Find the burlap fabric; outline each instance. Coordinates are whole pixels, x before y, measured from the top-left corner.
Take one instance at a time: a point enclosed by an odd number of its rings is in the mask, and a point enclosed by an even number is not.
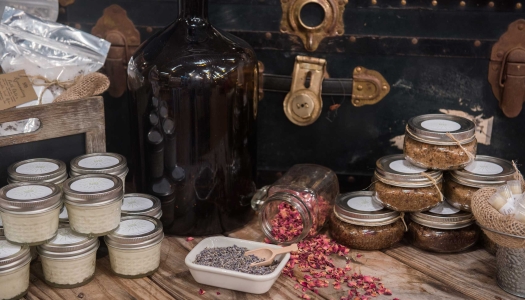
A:
[[[71,86],[67,88],[64,92],[57,97],[54,102],[59,102],[72,100],[76,100],[96,95],[100,95],[109,88],[110,82],[107,76],[101,73],[95,72],[75,79],[75,83]]]
[[[473,214],[480,225],[496,232],[484,230],[485,234],[494,242],[500,246],[511,248],[525,248],[525,224],[514,219],[514,215],[504,215],[498,212],[487,200],[496,192],[496,188],[482,188],[476,192],[473,196],[471,205]],[[525,187],[525,182],[518,172],[516,177],[520,179],[522,183],[522,187]],[[508,234],[518,236],[524,238],[510,237],[503,234]]]

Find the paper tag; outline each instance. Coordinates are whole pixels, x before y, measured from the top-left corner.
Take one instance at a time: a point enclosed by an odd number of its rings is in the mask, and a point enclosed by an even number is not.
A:
[[[132,236],[144,234],[151,232],[155,230],[155,224],[149,221],[140,219],[133,219],[129,220],[125,220],[121,222],[119,228],[115,232],[115,233],[126,236]]]
[[[142,197],[124,197],[123,203],[121,207],[122,211],[140,211],[148,209],[152,207],[153,207],[153,201],[149,199]]]
[[[56,237],[50,242],[51,244],[62,245],[73,244],[78,243],[84,241],[88,239],[88,237],[82,236],[75,233],[69,228],[59,228]]]
[[[414,174],[421,173],[426,171],[426,169],[420,168],[411,164],[411,163],[406,160],[402,159],[404,160],[397,160],[390,163],[389,167],[393,170],[402,173],[410,174]]]
[[[461,125],[459,123],[452,121],[448,120],[444,120],[436,119],[434,120],[428,120],[421,123],[422,127],[428,130],[439,132],[452,132],[461,129]]]
[[[16,245],[12,244],[5,240],[0,240],[0,258],[4,258],[15,254],[19,252],[22,249],[21,246]]]
[[[507,215],[514,214],[515,210],[514,198],[509,198],[507,202],[504,206],[500,208],[499,212],[505,215]]]
[[[381,210],[385,207],[384,206],[377,202],[373,200],[373,198],[369,196],[362,196],[358,197],[355,197],[348,200],[347,205],[351,208],[361,211],[377,211]]]
[[[481,161],[474,161],[468,165],[464,168],[465,170],[475,174],[484,175],[494,175],[499,174],[503,172],[503,167],[497,164],[491,162]]]
[[[5,194],[7,198],[18,200],[32,200],[42,198],[52,194],[53,190],[49,187],[37,185],[24,185],[26,186],[21,186],[11,189]]]
[[[0,110],[2,110],[16,106],[30,101],[37,100],[38,98],[31,83],[24,70],[19,71],[0,75]]]

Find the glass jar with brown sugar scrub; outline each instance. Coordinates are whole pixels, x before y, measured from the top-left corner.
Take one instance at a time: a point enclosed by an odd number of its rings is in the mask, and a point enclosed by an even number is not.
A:
[[[376,168],[373,187],[375,200],[379,202],[388,208],[396,211],[411,212],[418,212],[430,209],[443,201],[443,197],[441,192],[443,175],[441,171],[428,171],[426,169],[415,166],[406,160],[402,154],[384,156],[376,162]]]
[[[486,187],[496,187],[504,184],[508,181],[514,180],[516,172],[511,162],[503,159],[487,156],[478,155],[473,162],[472,162],[463,169],[451,171],[445,176],[444,189],[444,194],[448,203],[461,210],[471,212],[471,201],[473,194],[481,188]]]
[[[479,235],[479,229],[475,222],[473,215],[455,208],[444,202],[444,203],[430,210],[429,212],[415,213],[410,214],[411,223],[408,225],[409,235],[412,245],[423,250],[445,253],[459,252],[467,249],[472,246],[477,242]]]
[[[404,142],[404,152],[406,159],[413,164],[422,168],[437,170],[453,170],[463,168],[474,160],[477,149],[477,141],[475,137],[475,125],[471,120],[456,116],[441,114],[429,114],[411,118],[407,123]]]
[[[398,212],[387,209],[373,199],[373,192],[364,191],[342,194],[337,198],[333,213],[330,219],[330,234],[338,243],[354,249],[367,250],[378,250],[388,248],[402,239],[405,231],[406,227],[403,221],[403,214]]]

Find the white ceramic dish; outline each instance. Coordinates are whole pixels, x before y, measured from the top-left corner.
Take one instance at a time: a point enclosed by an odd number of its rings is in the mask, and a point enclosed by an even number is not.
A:
[[[200,252],[206,248],[219,247],[226,247],[236,245],[240,247],[245,247],[249,250],[257,249],[263,247],[280,248],[280,246],[232,238],[222,237],[210,237],[203,240],[192,249],[185,259],[185,263],[188,267],[193,277],[198,283],[254,294],[261,294],[265,293],[269,290],[280,275],[283,269],[290,258],[290,254],[280,255],[275,258],[281,262],[273,273],[265,275],[254,275],[218,268],[199,265],[193,263]]]

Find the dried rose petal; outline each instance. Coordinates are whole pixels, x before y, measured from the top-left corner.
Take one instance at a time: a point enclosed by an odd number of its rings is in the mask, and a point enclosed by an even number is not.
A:
[[[192,237],[188,237],[187,236],[186,241],[190,242],[188,241],[192,241],[195,239]]]
[[[222,294],[220,292],[216,292],[217,296],[218,295]]]
[[[310,296],[306,295],[308,294],[304,294],[300,297],[303,299],[311,299]]]
[[[206,293],[203,289],[199,289],[199,294],[202,295]]]

